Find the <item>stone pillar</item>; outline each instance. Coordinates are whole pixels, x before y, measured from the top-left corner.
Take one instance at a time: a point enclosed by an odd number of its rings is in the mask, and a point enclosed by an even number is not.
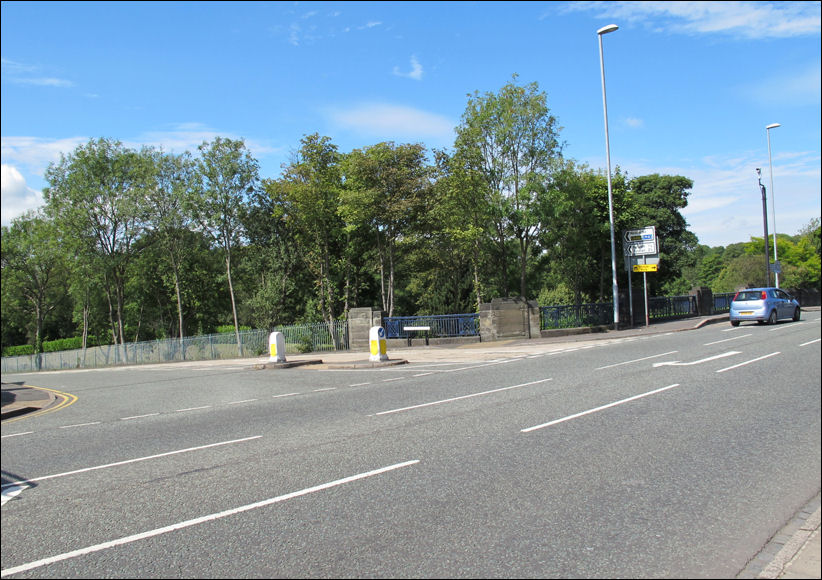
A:
[[[515,338],[531,338],[540,336],[540,311],[536,301],[528,301],[521,297],[499,298],[492,299],[491,303],[482,304],[480,308],[480,330],[481,342]]]
[[[369,334],[371,328],[377,326],[382,327],[384,312],[380,310],[370,307],[356,308],[349,310],[348,317],[348,328],[349,348],[352,350],[365,350],[369,349]]]
[[[713,314],[713,298],[711,289],[708,287],[694,287],[688,294],[696,297],[697,307],[697,312],[700,316],[704,316]]]

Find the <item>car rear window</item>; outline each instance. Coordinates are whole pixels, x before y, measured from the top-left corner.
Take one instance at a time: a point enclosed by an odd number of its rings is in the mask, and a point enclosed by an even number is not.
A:
[[[735,299],[737,301],[745,301],[762,300],[762,291],[740,291]]]

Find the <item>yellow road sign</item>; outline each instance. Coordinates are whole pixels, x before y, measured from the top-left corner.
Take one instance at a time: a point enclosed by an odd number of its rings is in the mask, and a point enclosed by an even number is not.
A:
[[[658,264],[635,264],[633,267],[633,272],[654,272],[658,271]]]

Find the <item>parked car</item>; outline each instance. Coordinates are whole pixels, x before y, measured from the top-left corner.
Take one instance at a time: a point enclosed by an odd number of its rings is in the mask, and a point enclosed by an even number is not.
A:
[[[737,292],[731,303],[729,317],[732,326],[737,326],[744,321],[756,321],[760,324],[767,323],[774,324],[780,319],[791,319],[795,321],[800,320],[800,304],[790,294],[778,288],[771,287],[746,289]]]

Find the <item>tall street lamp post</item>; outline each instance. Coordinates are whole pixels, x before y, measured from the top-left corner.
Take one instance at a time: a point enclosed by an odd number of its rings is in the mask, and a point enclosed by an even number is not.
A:
[[[774,238],[773,242],[775,271],[774,269],[775,286],[779,288],[779,276],[777,244],[777,229],[775,223],[775,202],[773,180],[773,174],[771,154],[770,131],[771,129],[782,126],[778,123],[774,123],[766,126],[766,131],[768,143],[769,162],[770,170],[771,199],[772,219],[773,232]]]
[[[603,101],[606,151],[607,169],[607,180],[609,211],[612,276],[613,306],[613,314],[614,328],[617,329],[619,322],[619,307],[614,230],[613,204],[611,174],[610,153],[608,127],[607,102],[606,95],[602,35],[618,30],[618,25],[611,24],[597,30],[601,70],[602,91]]]
[[[766,268],[766,282],[765,287],[770,286],[770,271],[769,248],[768,240],[769,236],[768,232],[767,213],[766,188],[761,182],[761,172],[759,167],[756,170],[762,197],[763,213],[764,241]]]

